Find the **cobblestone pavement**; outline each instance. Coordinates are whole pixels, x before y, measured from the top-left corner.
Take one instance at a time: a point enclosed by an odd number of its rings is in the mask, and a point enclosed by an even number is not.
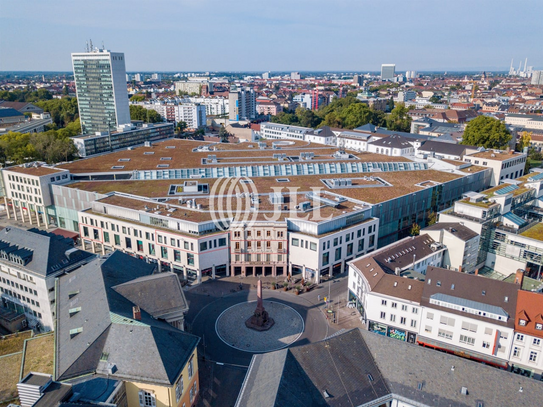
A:
[[[246,327],[245,322],[253,313],[257,302],[246,302],[235,305],[224,311],[219,317],[216,324],[216,331],[220,339],[228,345],[236,349],[248,352],[267,352],[277,350],[285,347],[296,341],[302,333],[304,329],[304,323],[300,314],[291,307],[281,303],[270,301],[264,301],[264,307],[271,317],[275,322],[273,326],[268,330],[264,331],[257,331]]]

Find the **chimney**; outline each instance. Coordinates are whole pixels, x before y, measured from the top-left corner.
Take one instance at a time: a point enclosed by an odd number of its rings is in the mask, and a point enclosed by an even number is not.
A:
[[[473,274],[478,275],[479,273],[479,269],[477,269],[479,268],[475,269],[475,273]]]
[[[458,270],[461,274],[463,270],[462,269],[462,265],[461,267],[460,265]]]
[[[523,279],[524,275],[524,270],[520,269],[518,269],[515,276],[515,280],[514,283],[519,285],[522,286]]]
[[[141,311],[139,306],[133,306],[133,319],[139,321],[141,321]]]

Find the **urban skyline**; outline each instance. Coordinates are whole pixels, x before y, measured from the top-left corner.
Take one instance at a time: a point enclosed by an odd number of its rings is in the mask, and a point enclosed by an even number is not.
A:
[[[0,71],[30,71],[37,70],[68,71],[70,67],[69,53],[83,51],[87,38],[93,38],[98,45],[104,42],[107,49],[125,52],[127,71],[215,71],[262,70],[377,71],[382,63],[395,63],[398,70],[434,71],[439,70],[508,70],[510,60],[523,61],[527,57],[536,70],[543,66],[543,56],[532,53],[543,32],[537,18],[543,13],[543,5],[536,1],[526,1],[505,12],[507,3],[501,1],[492,3],[459,1],[454,8],[428,1],[417,2],[415,7],[406,8],[402,2],[394,1],[384,15],[380,5],[347,1],[332,5],[321,1],[289,3],[282,2],[256,7],[245,1],[238,1],[232,6],[211,1],[197,2],[169,2],[161,9],[149,9],[143,14],[137,6],[127,8],[125,1],[113,4],[97,1],[83,7],[60,1],[53,8],[35,1],[27,13],[21,14],[17,5],[2,1],[0,49],[3,54],[16,56],[0,60]],[[29,41],[23,47],[19,47],[21,29],[36,39],[45,32],[56,41],[44,47],[42,43]],[[229,40],[245,32],[252,34],[236,46]],[[502,28],[520,25],[531,29],[512,33]],[[70,18],[65,18],[62,11],[70,11]],[[334,11],[340,18],[330,18]],[[191,15],[203,18],[183,18]],[[373,18],[382,14],[382,19]]]
[[[426,0],[371,3],[367,0],[250,2],[246,0],[93,1],[86,4],[58,0],[51,5],[32,0],[16,5],[0,0],[0,337],[0,406],[33,407],[76,405],[123,407],[383,406],[396,407],[540,405],[543,396],[543,70],[541,0],[527,0],[519,4],[496,0],[440,2]]]

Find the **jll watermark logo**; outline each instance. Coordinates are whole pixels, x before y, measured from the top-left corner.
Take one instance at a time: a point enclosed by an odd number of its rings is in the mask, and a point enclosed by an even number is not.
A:
[[[244,177],[230,177],[217,179],[210,191],[210,197],[209,208],[212,219],[219,230],[227,230],[232,219],[238,222],[242,222],[248,225],[252,225],[256,221],[257,215],[257,210],[252,209],[253,198],[258,197],[258,192],[255,185],[250,178]]]
[[[316,222],[326,221],[332,219],[333,215],[323,216],[321,209],[328,207],[336,207],[340,204],[335,202],[332,196],[324,201],[321,197],[323,187],[310,187],[311,192],[300,192],[300,187],[287,187],[285,192],[285,187],[271,187],[273,192],[259,195],[256,186],[250,178],[244,177],[219,178],[214,184],[210,192],[209,208],[212,219],[219,230],[227,230],[231,222],[241,223],[247,226],[253,226],[259,214],[262,215],[262,221],[273,222],[286,218]],[[260,208],[260,198],[269,199],[273,207],[266,210]]]

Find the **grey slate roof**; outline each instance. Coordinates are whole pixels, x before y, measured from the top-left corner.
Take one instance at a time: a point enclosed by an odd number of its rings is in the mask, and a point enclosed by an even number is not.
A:
[[[362,329],[355,329],[316,343],[260,355],[254,355],[235,407],[255,406],[264,407],[295,406],[370,406],[382,405],[394,399],[403,401],[407,404],[420,406],[475,407],[479,401],[485,407],[500,406],[539,406],[543,397],[543,387],[538,381],[465,359],[376,334]],[[461,394],[462,387],[467,387],[468,395]],[[323,397],[323,387],[331,397]],[[301,388],[308,378],[310,383]],[[290,379],[292,386],[287,385]]]
[[[11,246],[15,247],[19,250],[24,249],[31,251],[32,258],[24,267],[30,271],[45,277],[64,269],[68,269],[77,264],[90,259],[96,255],[74,248],[73,240],[57,235],[36,229],[24,230],[12,227],[7,227],[0,231],[0,246],[2,242]],[[2,259],[5,263],[9,260]]]
[[[0,120],[1,118],[14,117],[24,117],[24,114],[12,108],[5,107],[5,108],[0,107]]]
[[[113,289],[131,302],[139,306],[154,317],[158,318],[171,312],[182,311],[188,310],[188,305],[179,280],[176,274],[168,272],[141,277],[120,285],[114,286]]]
[[[368,124],[361,126],[354,129],[355,130],[366,132],[375,133],[379,136],[387,136],[395,134],[399,135],[408,139],[421,140],[431,140],[436,138],[433,136],[423,135],[405,132],[393,131],[389,130],[385,128],[376,126],[372,124]]]
[[[122,380],[126,379],[159,384],[172,384],[199,342],[199,338],[179,330],[160,320],[156,320],[147,312],[141,310],[141,320],[133,320],[133,303],[113,289],[134,279],[149,276],[154,271],[155,266],[120,252],[115,252],[106,260],[98,259],[65,276],[61,277],[57,288],[56,371],[56,378],[62,380],[76,377],[90,373],[104,373],[107,363],[114,364],[117,370],[111,377]],[[69,334],[71,329],[82,328],[81,332],[74,335]],[[74,311],[78,306],[82,309]]]
[[[539,381],[531,379],[473,361],[386,337],[366,331],[361,331],[362,338],[370,350],[392,393],[397,394],[426,406],[477,407],[477,401],[482,401],[484,407],[523,406],[539,406],[543,397],[543,387]],[[468,394],[464,396],[461,392],[461,387],[467,387]],[[418,390],[418,383],[422,383],[422,389]],[[521,386],[523,391],[519,392]]]
[[[389,394],[390,392],[377,367],[370,352],[361,339],[359,330],[353,330],[344,334],[322,341],[294,348],[254,356],[243,387],[235,407],[256,406],[266,407],[277,406],[309,407],[314,406],[359,406]]]
[[[445,230],[453,235],[458,238],[466,242],[478,236],[478,234],[462,224],[458,223],[450,222],[452,223],[436,223],[425,228],[420,232],[423,233],[428,230],[432,231],[439,230]]]
[[[464,156],[466,148],[470,148],[468,146],[440,141],[427,141],[417,150],[425,152],[431,152],[439,154],[451,155],[460,156]]]
[[[435,252],[431,246],[435,241],[428,235],[423,233],[418,236],[401,241],[395,245],[390,247],[385,250],[379,251],[372,257],[387,274],[394,274],[397,267],[402,268],[412,263],[414,259],[416,261],[432,254]]]
[[[403,149],[413,147],[408,140],[402,136],[397,134],[392,134],[392,135],[370,142],[369,144],[383,147]]]

